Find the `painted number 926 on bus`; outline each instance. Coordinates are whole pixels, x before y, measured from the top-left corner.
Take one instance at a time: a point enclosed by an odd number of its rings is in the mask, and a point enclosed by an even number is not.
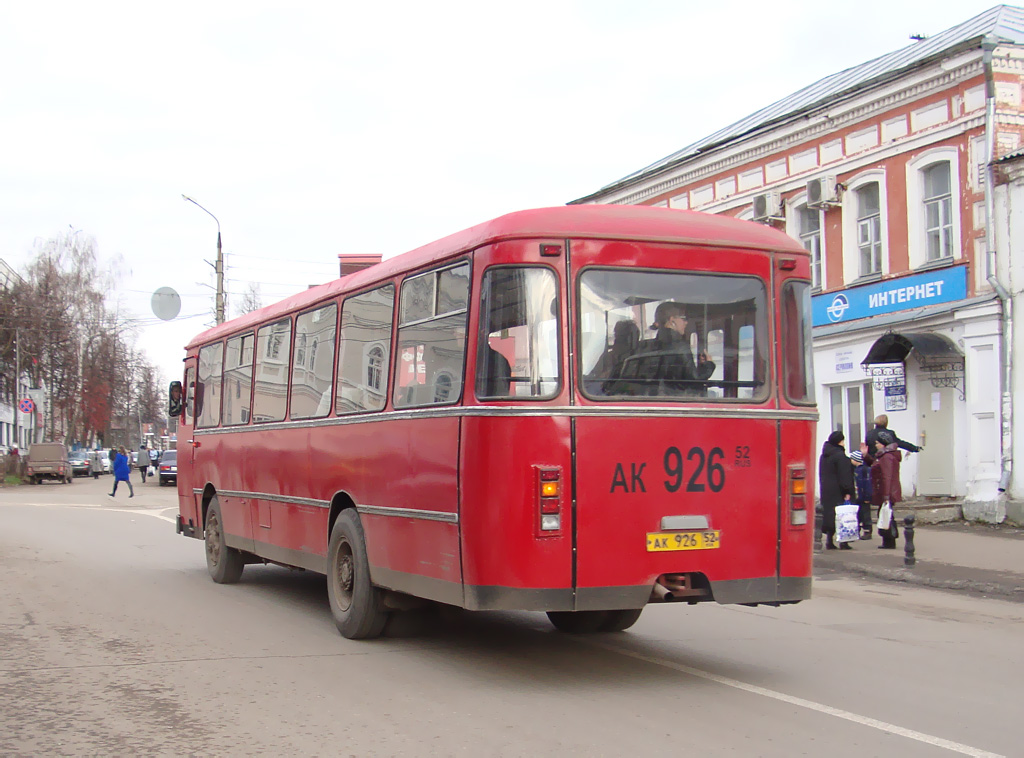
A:
[[[701,492],[719,493],[725,488],[727,479],[725,466],[726,454],[721,447],[705,448],[693,445],[684,455],[681,449],[675,446],[669,446],[662,456],[663,476],[659,478],[665,491],[672,493],[681,491],[694,493]],[[615,466],[610,489],[610,493],[647,493],[647,485],[644,479],[647,462],[618,462]],[[735,446],[732,464],[735,468],[749,468],[751,463],[749,446]]]

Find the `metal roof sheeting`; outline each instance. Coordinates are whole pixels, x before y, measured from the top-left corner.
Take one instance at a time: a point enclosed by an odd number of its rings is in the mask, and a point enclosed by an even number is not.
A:
[[[923,64],[978,45],[986,35],[992,34],[1002,43],[1024,44],[1024,8],[1000,5],[945,31],[888,54],[826,77],[648,166],[604,187],[598,192],[574,202],[580,202],[628,185],[718,146],[876,84],[882,83]]]

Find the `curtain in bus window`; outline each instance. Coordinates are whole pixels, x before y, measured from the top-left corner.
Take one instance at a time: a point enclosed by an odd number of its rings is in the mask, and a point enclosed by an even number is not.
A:
[[[594,399],[652,398],[761,401],[769,395],[768,298],[764,281],[750,276],[662,271],[588,269],[580,276],[579,347],[583,393]]]
[[[470,269],[466,263],[408,279],[401,285],[401,320],[398,337],[393,401],[396,407],[405,407],[455,403],[461,398],[465,348]]]
[[[484,275],[476,368],[476,395],[481,398],[538,398],[553,397],[558,391],[560,382],[558,337],[559,329],[556,275],[550,269],[535,267],[492,268]]]
[[[253,333],[232,338],[227,341],[225,356],[223,417],[222,422],[224,426],[247,424],[251,416],[252,377],[255,339]]]
[[[196,428],[207,428],[219,426],[220,420],[220,404],[223,357],[223,342],[203,347],[199,352],[198,371],[198,378],[196,390]]]
[[[286,318],[259,329],[256,348],[256,373],[253,403],[253,420],[257,422],[278,421],[285,419],[287,398],[288,368],[290,354],[291,320]]]
[[[291,404],[290,418],[296,419],[324,417],[329,413],[331,405],[337,306],[333,303],[297,317],[295,331],[296,347],[292,365]]]
[[[813,363],[810,314],[811,310],[810,293],[810,283],[803,281],[791,281],[783,286],[781,296],[781,325],[783,352],[782,364],[783,386],[786,397],[791,401],[797,403],[814,403]]]
[[[340,414],[383,409],[386,402],[387,380],[395,297],[395,289],[392,284],[372,291],[347,298],[342,307],[336,394],[336,412]]]

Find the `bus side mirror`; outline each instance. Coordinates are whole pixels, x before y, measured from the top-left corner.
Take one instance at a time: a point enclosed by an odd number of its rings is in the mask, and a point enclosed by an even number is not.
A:
[[[180,381],[175,381],[170,384],[168,393],[169,395],[168,416],[172,418],[179,417],[182,411],[182,385]]]

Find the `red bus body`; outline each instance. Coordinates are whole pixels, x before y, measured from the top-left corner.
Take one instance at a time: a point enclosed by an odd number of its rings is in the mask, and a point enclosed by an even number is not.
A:
[[[771,228],[698,213],[626,206],[572,206],[512,213],[210,329],[186,346],[186,406],[178,425],[179,532],[203,539],[209,505],[216,495],[226,544],[252,562],[262,560],[328,573],[328,545],[336,518],[348,508],[359,514],[372,584],[381,591],[475,609],[590,611],[642,608],[648,602],[791,603],[811,597],[814,397],[786,385],[814,386],[806,376],[793,376],[795,362],[810,372],[806,349],[793,335],[809,339],[805,314],[782,304],[791,288],[808,289],[809,259],[799,244]],[[340,314],[347,298],[393,283],[396,315],[388,354],[386,400],[379,411],[339,414],[340,393],[324,416],[193,428],[197,398],[221,403],[228,390],[195,384],[200,350],[288,317],[294,332],[299,314],[334,302]],[[599,348],[586,344],[597,320],[595,282],[612,290],[620,274],[652,285],[679,272],[696,300],[701,281],[728,294],[733,283],[757,294],[757,325],[719,328],[721,375],[748,377],[690,397],[603,395],[609,384],[587,383],[587,365]],[[405,279],[455,263],[469,265],[463,374],[453,380],[458,392],[426,407],[395,407],[403,386],[423,371],[416,352],[398,347]],[[482,293],[504,270],[511,279],[556,283],[542,344],[550,346],[545,370],[558,380],[535,381],[532,397],[479,398],[482,342],[515,358],[514,329],[483,323]],[[725,293],[722,302],[705,303],[704,324],[730,324]],[[623,297],[619,309],[648,316],[654,303]],[[684,550],[681,542],[702,539],[715,542]],[[291,338],[293,383],[297,343]],[[341,371],[335,352],[334,383]]]

